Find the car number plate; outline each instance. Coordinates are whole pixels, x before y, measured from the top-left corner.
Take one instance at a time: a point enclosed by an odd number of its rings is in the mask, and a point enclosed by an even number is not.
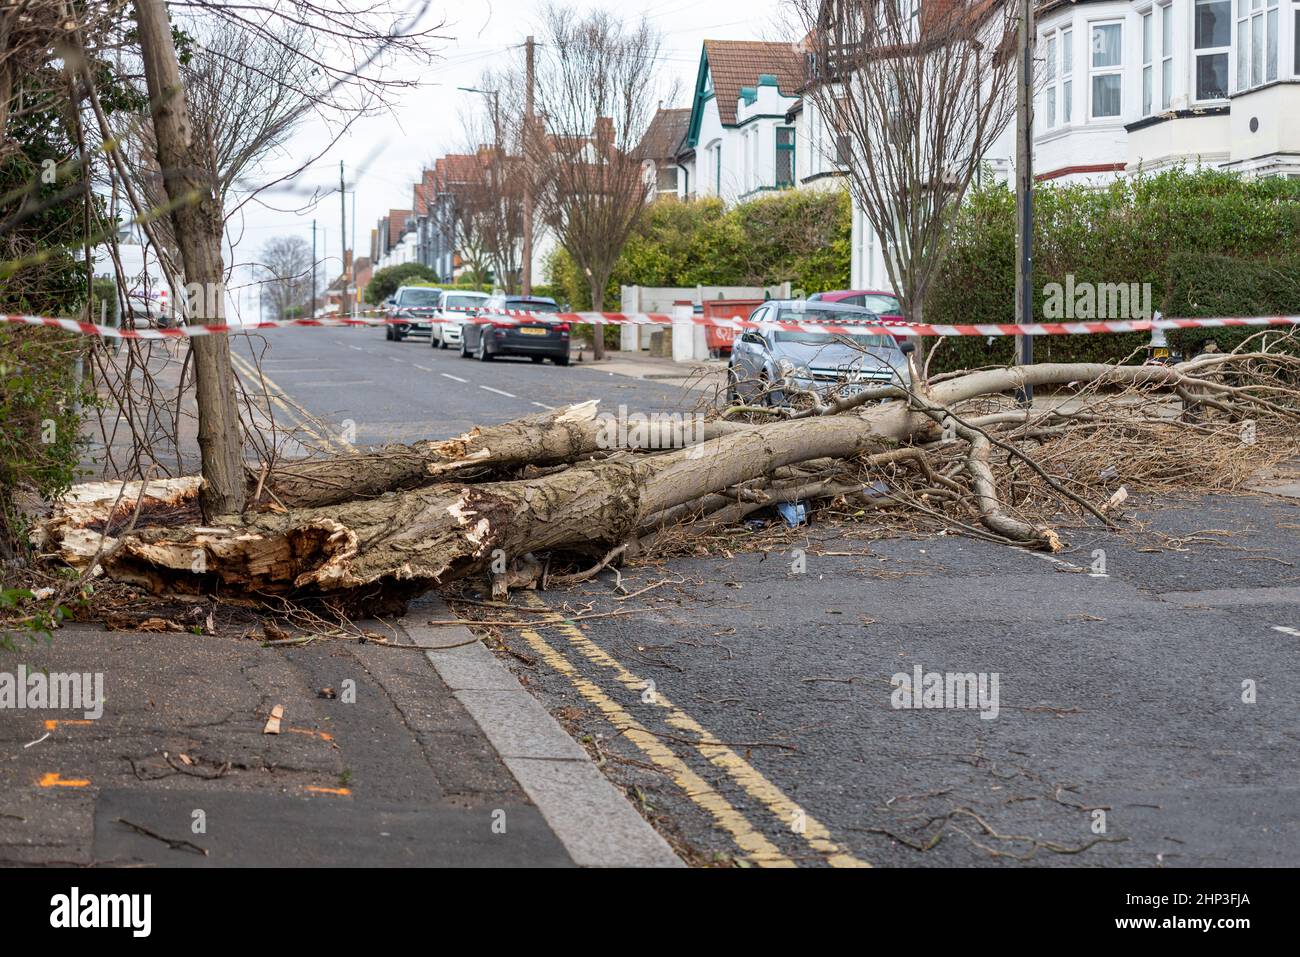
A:
[[[845,398],[849,398],[857,395],[866,390],[865,384],[851,383],[843,386],[839,389],[839,396]]]
[[[526,335],[544,335],[548,334],[549,329],[542,327],[521,327],[519,330],[520,333]]]

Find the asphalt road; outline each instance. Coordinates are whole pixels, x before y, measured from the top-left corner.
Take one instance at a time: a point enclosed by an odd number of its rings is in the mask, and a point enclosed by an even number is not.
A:
[[[673,382],[647,381],[600,371],[588,363],[559,368],[550,363],[536,364],[527,359],[501,358],[486,363],[460,358],[456,351],[432,349],[425,338],[388,342],[379,328],[280,330],[257,336],[235,336],[233,343],[238,374],[260,392],[251,359],[257,358],[277,423],[308,428],[307,442],[323,440],[338,445],[343,438],[359,446],[452,437],[476,426],[506,421],[573,402],[599,398],[601,410],[616,414],[621,404],[631,411],[689,411],[703,398]]]
[[[622,575],[624,593],[666,582],[636,597],[619,601],[613,573],[572,590],[542,595],[548,606],[623,612],[572,626],[505,630],[510,665],[658,823],[705,862],[980,866],[1294,866],[1300,862],[1300,510],[1293,499],[1217,496],[1146,509],[1131,516],[1170,538],[1074,532],[1072,551],[1056,558],[951,536],[879,538],[881,529],[808,529],[777,550],[745,551],[739,539],[726,556],[677,560]],[[982,718],[980,708],[896,709],[892,677],[914,670],[999,675],[997,717]],[[655,753],[668,745],[701,780],[690,783]],[[1106,552],[1106,578],[1091,574],[1096,549]],[[796,573],[794,547],[803,548],[805,571]]]
[[[614,571],[566,591],[515,597],[523,618],[529,603],[623,613],[573,624],[503,629],[502,657],[648,818],[693,861],[758,865],[1151,866],[1300,864],[1300,500],[1256,495],[1133,503],[1123,533],[1070,530],[1070,550],[1056,558],[952,536],[913,537],[873,524],[802,529],[774,538],[740,531],[725,552],[626,570],[616,593]],[[278,421],[311,427],[324,443],[361,445],[444,437],[569,402],[598,398],[605,410],[684,410],[698,401],[675,384],[610,375],[586,364],[563,369],[514,359],[481,364],[415,341],[388,343],[379,330],[282,331],[235,339],[240,373],[252,382],[251,350],[257,350],[267,384],[264,409]],[[992,706],[896,708],[894,675],[933,672],[998,680],[995,718]],[[1091,573],[1101,549],[1106,574]]]

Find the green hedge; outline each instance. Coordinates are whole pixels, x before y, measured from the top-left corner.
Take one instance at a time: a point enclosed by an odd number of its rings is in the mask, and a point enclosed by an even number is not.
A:
[[[654,202],[625,246],[613,272],[605,300],[606,308],[618,308],[621,286],[693,287],[700,284],[765,286],[788,282],[805,293],[845,288],[850,280],[851,208],[847,191],[783,190],[728,207],[715,197],[684,201],[668,197]],[[590,308],[591,298],[586,282],[563,249],[557,249],[547,261],[547,279],[578,309]]]
[[[1176,170],[1153,176],[1126,177],[1104,187],[1040,185],[1035,192],[1035,237],[1034,260],[1035,315],[1042,317],[1046,285],[1072,275],[1077,283],[1151,283],[1151,306],[1169,315],[1207,315],[1190,311],[1194,303],[1215,305],[1208,312],[1239,315],[1282,312],[1292,271],[1271,279],[1267,263],[1256,271],[1240,263],[1257,263],[1300,246],[1300,182],[1278,178],[1249,180],[1220,170]],[[994,184],[972,192],[953,220],[952,244],[926,303],[925,319],[937,323],[1005,323],[1014,321],[1015,196],[1007,186]],[[1042,337],[1035,341],[1035,359],[1042,361],[1104,361],[1121,359],[1150,341],[1148,334]],[[932,365],[932,370],[1011,361],[1013,342],[965,338],[947,343]],[[1222,262],[1208,275],[1207,249]],[[1181,347],[1190,336],[1179,332],[1176,340]],[[1225,331],[1224,344],[1241,334]],[[1205,291],[1212,286],[1220,290],[1212,300]],[[1224,278],[1235,269],[1241,270],[1230,283]]]
[[[1300,315],[1300,252],[1285,250],[1289,255],[1248,260],[1202,252],[1181,252],[1170,257],[1168,282],[1162,311],[1167,315],[1181,317]],[[1258,334],[1261,330],[1255,327],[1226,327],[1210,329],[1187,329],[1170,331],[1169,342],[1187,355],[1197,350],[1206,340],[1213,339],[1223,351],[1231,351],[1245,339]]]

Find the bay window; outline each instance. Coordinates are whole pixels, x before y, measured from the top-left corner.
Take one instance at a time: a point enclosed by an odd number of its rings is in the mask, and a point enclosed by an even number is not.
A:
[[[1243,91],[1277,79],[1279,13],[1277,0],[1237,0],[1237,63],[1236,90]]]
[[[1122,110],[1123,54],[1122,22],[1092,24],[1091,29],[1091,118],[1120,117]]]
[[[1222,99],[1228,95],[1228,64],[1231,45],[1231,0],[1194,0],[1194,26],[1193,31],[1195,100],[1200,101]]]
[[[1072,29],[1049,32],[1044,38],[1045,48],[1045,68],[1043,84],[1043,110],[1046,128],[1050,130],[1060,125],[1069,124],[1072,119]]]

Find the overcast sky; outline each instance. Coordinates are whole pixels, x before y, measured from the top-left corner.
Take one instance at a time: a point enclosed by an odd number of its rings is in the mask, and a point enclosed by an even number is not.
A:
[[[457,86],[474,86],[484,69],[522,43],[529,32],[540,36],[540,0],[468,0],[455,6],[434,0],[433,18],[445,21],[436,62],[418,68],[408,64],[402,71],[419,76],[420,86],[397,95],[386,114],[358,120],[346,136],[293,181],[293,191],[270,194],[264,205],[250,204],[227,230],[236,247],[230,261],[237,266],[256,261],[263,243],[274,236],[297,235],[311,241],[313,217],[317,222],[317,246],[322,272],[332,278],[340,271],[339,160],[344,162],[349,189],[356,193],[347,197],[348,241],[361,257],[369,253],[369,231],[390,208],[410,208],[412,186],[427,160],[462,149],[467,138],[464,118],[477,109],[486,116],[485,96],[458,91]],[[663,35],[665,87],[677,79],[680,89],[674,106],[688,106],[703,39],[774,39],[781,36],[782,0],[649,0],[643,5],[611,2],[604,5],[632,19],[643,12]],[[325,125],[315,120],[304,124],[272,167],[283,174],[319,151],[329,137]],[[244,318],[255,317],[255,291],[247,285],[250,271],[238,268],[232,280],[232,300]],[[322,196],[313,208],[300,209],[317,187]],[[601,5],[578,2],[585,8]]]

